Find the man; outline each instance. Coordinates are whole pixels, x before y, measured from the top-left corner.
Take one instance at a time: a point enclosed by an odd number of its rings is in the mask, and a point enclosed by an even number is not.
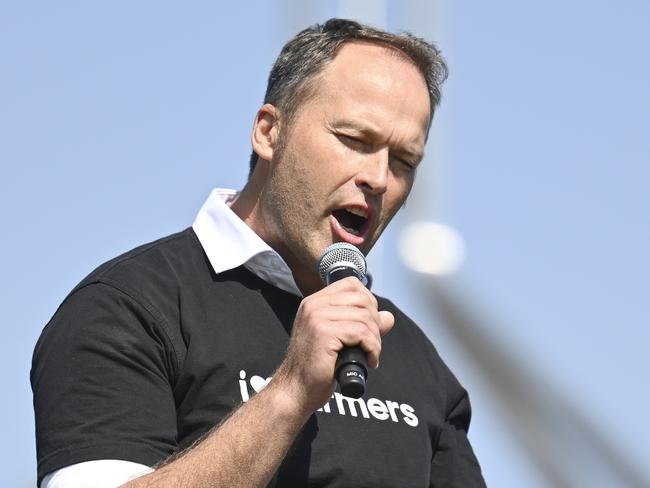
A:
[[[76,287],[52,318],[36,347],[32,376],[35,402],[40,479],[47,488],[63,486],[191,487],[396,486],[485,486],[466,435],[470,414],[468,397],[420,330],[389,301],[374,296],[354,277],[323,287],[316,266],[323,249],[335,242],[349,242],[367,253],[409,194],[420,161],[446,68],[436,49],[413,36],[390,34],[336,18],[301,32],[285,46],[271,72],[265,102],[256,115],[252,136],[251,178],[241,192],[215,191],[200,211],[193,228],[139,248],[100,267]],[[335,392],[334,367],[340,349],[355,346],[365,350],[371,371],[365,396],[356,401]]]

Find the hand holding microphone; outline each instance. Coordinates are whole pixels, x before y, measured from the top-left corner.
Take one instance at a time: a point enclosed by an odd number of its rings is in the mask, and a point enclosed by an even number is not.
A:
[[[381,337],[390,331],[394,323],[394,316],[389,311],[379,311],[377,300],[361,281],[366,267],[358,263],[365,261],[360,251],[352,246],[338,244],[327,249],[321,262],[325,271],[324,280],[329,285],[303,299],[296,314],[286,357],[274,375],[269,387],[284,392],[282,396],[296,408],[308,415],[325,404],[330,398],[335,388],[335,371],[343,375],[341,382],[342,394],[357,398],[363,394],[361,370],[364,384],[368,369],[378,365],[381,348]],[[342,255],[340,248],[350,246],[358,256],[351,258],[344,249]]]
[[[355,277],[364,284],[367,266],[363,253],[353,245],[345,243],[336,243],[327,247],[319,261],[319,271],[321,279],[326,286],[348,277]],[[368,373],[367,354],[359,347],[345,347],[339,352],[336,364],[335,375],[343,395],[354,398],[359,398],[364,395]]]

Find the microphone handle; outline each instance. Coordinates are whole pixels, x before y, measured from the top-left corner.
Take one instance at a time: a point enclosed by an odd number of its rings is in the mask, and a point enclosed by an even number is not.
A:
[[[336,364],[335,373],[342,394],[348,397],[355,398],[360,398],[365,392],[366,381],[368,372],[367,361],[367,354],[359,347],[345,347],[339,352]],[[361,278],[354,268],[344,266],[331,270],[328,274],[328,284],[350,276],[354,276],[361,280]]]

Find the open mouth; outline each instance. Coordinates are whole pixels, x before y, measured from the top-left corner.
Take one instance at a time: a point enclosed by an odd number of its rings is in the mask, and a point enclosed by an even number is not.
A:
[[[345,231],[355,236],[361,236],[367,227],[368,218],[368,214],[365,210],[358,208],[348,208],[346,209],[338,209],[333,211],[332,214],[338,221]]]

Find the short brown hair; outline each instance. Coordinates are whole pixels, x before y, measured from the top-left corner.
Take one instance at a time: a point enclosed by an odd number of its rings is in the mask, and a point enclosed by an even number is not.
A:
[[[315,92],[314,78],[332,61],[343,44],[354,41],[363,41],[386,45],[412,61],[422,74],[427,86],[430,102],[430,122],[441,97],[441,86],[447,76],[447,66],[438,49],[435,45],[407,32],[394,34],[349,20],[333,18],[322,24],[316,24],[302,31],[286,43],[274,64],[269,76],[264,102],[274,105],[279,109],[285,123],[289,125],[300,107]],[[253,151],[250,161],[250,178],[258,159],[257,154]]]

